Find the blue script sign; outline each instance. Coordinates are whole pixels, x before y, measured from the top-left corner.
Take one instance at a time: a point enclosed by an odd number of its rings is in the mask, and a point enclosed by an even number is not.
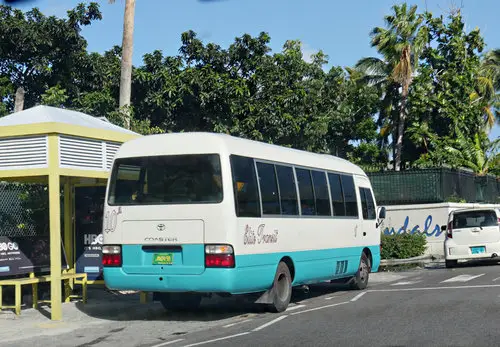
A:
[[[438,237],[442,234],[441,227],[436,223],[431,231],[432,226],[432,222],[433,218],[430,214],[426,219],[424,225],[424,229],[420,231],[420,225],[415,225],[409,232],[410,234],[419,233],[429,237]],[[409,216],[406,216],[404,225],[396,232],[393,226],[390,230],[388,227],[384,229],[384,235],[390,235],[399,234],[407,232],[409,224]]]

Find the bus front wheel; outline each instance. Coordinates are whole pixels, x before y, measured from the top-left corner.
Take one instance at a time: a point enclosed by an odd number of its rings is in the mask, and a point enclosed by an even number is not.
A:
[[[198,294],[194,293],[160,293],[160,301],[163,307],[167,310],[175,310],[173,311],[182,310],[191,310],[196,309],[201,305],[202,296]]]
[[[367,255],[363,251],[361,258],[357,273],[351,280],[350,287],[354,290],[362,290],[366,288],[368,284],[370,269],[370,261]]]
[[[277,269],[274,280],[273,284],[272,293],[272,302],[269,306],[270,311],[277,313],[282,312],[286,310],[291,299],[292,291],[292,280],[289,268],[288,267],[285,262],[280,262]]]

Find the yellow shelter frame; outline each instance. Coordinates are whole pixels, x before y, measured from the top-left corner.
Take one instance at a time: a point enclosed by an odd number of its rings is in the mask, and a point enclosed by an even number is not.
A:
[[[33,183],[48,183],[49,188],[51,308],[51,320],[62,320],[62,301],[61,280],[62,270],[61,247],[60,196],[61,186],[64,186],[64,243],[70,269],[66,271],[75,271],[73,238],[74,218],[72,188],[77,185],[106,184],[114,156],[122,143],[141,136],[135,132],[119,127],[108,122],[79,112],[45,106],[37,106],[32,108],[0,118],[0,180]]]

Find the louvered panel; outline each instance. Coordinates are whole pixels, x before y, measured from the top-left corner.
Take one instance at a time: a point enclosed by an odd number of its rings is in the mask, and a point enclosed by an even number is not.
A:
[[[59,140],[59,158],[61,167],[84,169],[103,170],[102,160],[103,156],[103,146],[101,141],[69,136],[60,135]]]
[[[0,170],[30,168],[42,168],[48,166],[48,143],[47,136],[25,136],[27,137],[5,138],[0,140]]]
[[[105,166],[107,170],[111,170],[112,164],[115,156],[117,152],[121,145],[120,143],[112,142],[106,142],[106,151]]]

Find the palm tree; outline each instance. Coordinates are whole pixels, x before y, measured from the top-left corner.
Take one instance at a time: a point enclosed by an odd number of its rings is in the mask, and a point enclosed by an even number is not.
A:
[[[385,98],[393,94],[394,87],[398,89],[398,96],[397,105],[399,116],[395,123],[397,125],[395,146],[394,169],[399,172],[401,165],[402,148],[406,117],[406,108],[409,91],[418,62],[418,58],[428,40],[428,30],[426,26],[421,25],[423,21],[423,15],[416,15],[417,5],[412,6],[408,9],[407,4],[392,6],[394,14],[385,16],[386,28],[375,27],[370,34],[372,38],[371,46],[376,48],[384,59],[372,58],[364,58],[358,62],[357,67],[364,70],[372,77],[379,78],[386,88]],[[396,100],[386,100],[386,105],[390,101],[392,106]]]
[[[134,18],[135,10],[135,0],[125,0],[125,9],[123,30],[122,47],[121,73],[120,82],[120,86],[119,107],[124,113],[125,128],[130,128],[130,120],[131,116],[129,108],[131,98],[132,68],[133,46]],[[109,3],[114,3],[116,0],[109,0]]]
[[[380,128],[380,134],[379,145],[382,150],[389,142],[388,138],[391,134],[395,139],[395,125],[397,122],[397,111],[395,106],[397,102],[399,94],[398,90],[398,86],[390,77],[394,67],[391,63],[375,57],[362,58],[356,65],[355,70],[361,76],[357,79],[362,83],[377,87],[381,91],[382,95],[377,123]],[[394,152],[395,148],[393,145],[393,157],[395,157]]]
[[[476,82],[477,84],[475,92],[471,94],[470,99],[474,102],[478,102],[484,99],[488,102],[484,108],[485,122],[488,128],[491,129],[494,125],[496,121],[500,123],[500,49],[490,51],[485,54],[482,60],[479,75]]]
[[[446,146],[446,151],[453,156],[453,162],[457,163],[459,166],[469,168],[479,175],[486,175],[492,167],[498,165],[499,156],[498,149],[500,149],[500,138],[493,141],[490,141],[484,134],[476,133],[473,139],[466,138],[461,132],[459,132],[455,141],[455,146]]]

